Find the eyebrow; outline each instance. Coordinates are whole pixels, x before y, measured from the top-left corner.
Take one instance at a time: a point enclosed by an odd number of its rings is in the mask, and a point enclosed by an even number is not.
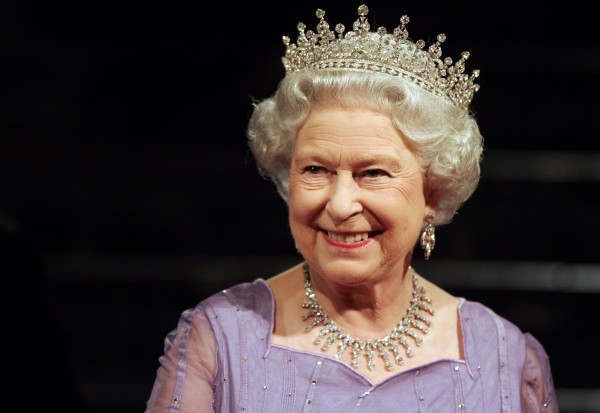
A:
[[[374,164],[382,164],[390,167],[399,166],[400,164],[397,158],[384,153],[378,154],[372,155],[374,154],[364,153],[366,154],[361,154],[359,158],[355,163],[359,166],[366,166]]]
[[[371,153],[364,153],[352,160],[352,165],[358,168],[362,168],[374,165],[381,165],[391,169],[399,169],[401,165],[398,159],[385,153],[369,154]],[[331,160],[323,154],[319,149],[308,148],[297,152],[297,158],[303,160],[309,158],[318,163],[326,165],[331,163]]]

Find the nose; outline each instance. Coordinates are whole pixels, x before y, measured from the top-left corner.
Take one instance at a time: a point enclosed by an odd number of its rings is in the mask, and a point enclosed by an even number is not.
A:
[[[326,211],[335,223],[342,222],[362,212],[363,208],[359,198],[359,191],[360,189],[353,176],[349,175],[344,175],[338,174],[333,181],[330,188],[329,198],[326,207]]]

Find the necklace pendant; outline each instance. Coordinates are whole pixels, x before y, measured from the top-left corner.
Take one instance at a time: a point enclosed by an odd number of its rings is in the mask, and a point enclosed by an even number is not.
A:
[[[396,362],[396,364],[401,365],[404,363],[404,359],[401,356],[399,351],[399,347],[397,345],[393,345],[392,347],[392,351],[394,355],[394,358]]]
[[[367,362],[367,366],[370,372],[375,370],[375,366],[373,362],[374,352],[371,348],[367,352],[367,358],[368,358]]]

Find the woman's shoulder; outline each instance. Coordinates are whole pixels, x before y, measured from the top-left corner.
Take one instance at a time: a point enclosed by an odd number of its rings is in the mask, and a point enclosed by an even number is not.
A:
[[[255,280],[232,285],[232,286],[212,294],[198,302],[195,306],[186,308],[180,315],[180,324],[191,325],[209,325],[214,329],[216,325],[227,325],[239,318],[242,312],[247,318],[249,314],[257,314],[258,317],[263,316],[264,320],[271,320],[273,298],[270,290],[265,280],[260,277]]]
[[[490,331],[496,331],[499,335],[498,339],[505,339],[509,337],[518,338],[524,340],[525,335],[519,326],[512,321],[499,314],[491,308],[482,303],[461,298],[459,305],[459,311],[461,324],[467,324],[484,334]]]
[[[558,411],[557,404],[549,358],[542,344],[529,332],[523,332],[517,325],[496,313],[491,309],[481,303],[462,299],[460,307],[461,319],[467,344],[467,359],[472,359],[472,365],[476,368],[487,362],[499,362],[498,370],[506,370],[521,382],[521,395],[525,405],[530,406],[526,411],[541,411],[541,406],[550,406],[547,411]],[[497,353],[498,357],[485,357],[484,354],[494,354],[494,348]]]
[[[496,338],[500,341],[517,341],[525,347],[527,352],[532,352],[538,355],[542,358],[548,359],[543,345],[531,332],[523,331],[518,325],[498,314],[490,308],[479,302],[472,301],[461,299],[460,309],[461,319],[461,323],[469,324],[477,330],[482,335],[487,335],[492,330],[498,333]]]
[[[230,340],[237,343],[241,340],[258,340],[268,343],[274,321],[274,303],[273,296],[269,287],[265,280],[260,277],[252,281],[236,284],[210,296],[202,301],[194,308],[190,310],[190,316],[199,320],[204,319],[209,324],[218,343],[221,347],[225,341]]]
[[[460,322],[467,359],[476,360],[479,365],[485,354],[497,354],[500,364],[509,364],[517,371],[521,370],[526,361],[529,335],[524,333],[515,323],[498,314],[494,310],[479,302],[462,299],[459,306]]]
[[[256,278],[255,280],[236,284],[222,290],[213,294],[199,303],[196,308],[201,308],[205,310],[209,308],[215,311],[232,311],[236,312],[247,311],[254,311],[268,306],[268,304],[273,302],[273,296],[270,288],[264,278]]]
[[[183,313],[184,318],[192,318],[207,319],[214,329],[222,328],[229,329],[236,325],[244,324],[248,326],[253,325],[268,332],[273,330],[276,300],[281,301],[282,292],[289,291],[289,274],[295,272],[299,266],[295,266],[269,279],[260,277],[250,281],[241,282],[214,293],[203,299],[194,307],[187,310]]]

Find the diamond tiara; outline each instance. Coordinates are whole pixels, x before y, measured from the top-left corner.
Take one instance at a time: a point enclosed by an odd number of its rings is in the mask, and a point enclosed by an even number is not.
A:
[[[439,34],[434,43],[425,48],[425,41],[419,40],[413,43],[410,39],[406,27],[409,21],[408,15],[401,17],[399,26],[395,28],[391,34],[383,27],[378,28],[376,32],[371,32],[367,16],[369,9],[365,4],[358,7],[358,18],[353,25],[353,31],[345,32],[344,24],[337,24],[334,31],[330,30],[329,24],[324,19],[325,11],[318,9],[315,16],[320,20],[315,31],[306,29],[306,25],[302,22],[297,25],[299,33],[296,43],[292,43],[288,36],[283,36],[283,42],[286,47],[285,55],[282,59],[286,72],[293,72],[304,69],[332,69],[383,73],[404,78],[432,93],[448,99],[459,108],[468,109],[474,95],[479,89],[479,85],[473,82],[479,75],[479,70],[473,70],[472,74],[465,73],[465,62],[470,56],[469,52],[462,52],[461,57],[454,63],[450,57],[442,58],[441,44],[446,40],[445,34]]]

